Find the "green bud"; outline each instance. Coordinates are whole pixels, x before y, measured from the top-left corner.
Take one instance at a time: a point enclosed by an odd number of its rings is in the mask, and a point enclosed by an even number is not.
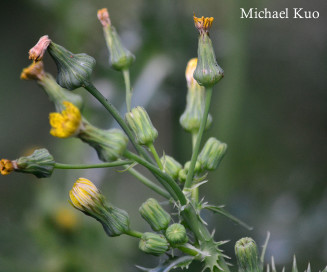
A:
[[[153,255],[158,256],[166,252],[169,248],[169,244],[164,236],[157,234],[147,232],[143,234],[139,243],[139,249],[146,253]]]
[[[184,169],[183,169],[179,171],[179,176],[178,177],[181,182],[185,182],[187,177],[187,173],[189,173]]]
[[[147,113],[143,107],[137,106],[139,107],[134,108],[129,112],[127,112],[125,117],[128,124],[131,129],[134,133],[135,134],[137,143],[143,145],[148,145],[152,144],[159,134],[153,125]]]
[[[171,219],[170,215],[166,212],[156,200],[152,198],[150,198],[145,202],[143,203],[139,209],[139,211],[141,215],[149,224],[154,231],[158,231],[163,230],[167,228],[171,220]]]
[[[226,144],[219,141],[216,138],[212,137],[207,140],[207,141],[198,157],[198,161],[200,162],[202,169],[211,170],[215,170],[218,166],[225,154],[227,149],[227,145]]]
[[[123,70],[128,69],[135,59],[134,55],[128,50],[123,46],[119,36],[115,28],[111,24],[111,23],[107,9],[102,9],[98,11],[98,18],[102,24],[107,47],[110,53],[110,57],[109,61],[113,68],[119,71]]]
[[[75,183],[72,189],[69,194],[70,198],[70,203],[77,209],[81,211],[85,214],[94,218],[101,223],[107,235],[111,237],[118,236],[125,233],[129,230],[129,217],[127,212],[123,210],[106,203],[105,198],[93,183],[87,179],[83,178],[79,178]]]
[[[165,155],[161,158],[161,162],[163,166],[163,170],[174,179],[177,179],[178,177],[179,172],[182,168],[182,165],[178,162],[172,157],[167,155]]]
[[[251,238],[245,237],[247,238],[243,238],[236,242],[235,247],[235,252],[240,272],[261,272],[260,265],[260,261],[258,255],[258,251],[257,246],[254,240]]]
[[[215,53],[213,49],[212,42],[209,36],[209,30],[212,24],[213,18],[198,18],[194,16],[195,25],[200,33],[198,44],[198,61],[197,66],[194,73],[194,77],[200,86],[210,87],[214,85],[223,77],[224,73],[222,69],[217,63]]]
[[[183,244],[187,243],[188,239],[185,227],[182,224],[176,223],[169,226],[166,231],[166,237],[169,243],[173,246],[183,245]]]
[[[36,149],[32,155],[25,157],[21,157],[15,161],[16,166],[15,169],[16,172],[29,173],[34,175],[39,178],[44,178],[49,177],[51,176],[54,169],[55,162],[53,156],[49,153],[47,149]]]
[[[179,179],[181,182],[185,182],[185,180],[186,180],[189,169],[191,162],[192,161],[189,161],[185,163],[184,167],[179,173]],[[194,173],[196,174],[200,172],[201,168],[201,163],[200,165],[199,161],[196,161],[195,167],[194,169]]]
[[[95,127],[90,124],[84,119],[83,122],[83,128],[78,136],[81,140],[87,143],[95,149],[97,153],[100,160],[107,162],[114,161],[121,157],[125,151],[127,147],[128,139],[126,135],[120,129],[115,129],[103,130]]]
[[[57,81],[60,86],[69,90],[73,90],[80,87],[84,87],[90,84],[90,78],[94,67],[96,62],[94,58],[88,55],[83,53],[79,54],[74,54],[69,51],[63,47],[55,43],[51,42],[48,48],[48,51],[55,62],[58,70]]]

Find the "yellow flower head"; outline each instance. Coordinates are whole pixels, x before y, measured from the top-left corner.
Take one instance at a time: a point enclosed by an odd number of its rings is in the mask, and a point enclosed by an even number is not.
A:
[[[193,75],[197,65],[197,58],[191,58],[187,64],[187,65],[185,73],[186,78],[187,82],[187,84],[189,88],[195,84],[197,84],[197,83],[194,78]]]
[[[21,72],[20,78],[24,80],[41,80],[44,75],[45,75],[43,62],[41,61],[37,62],[34,62],[29,66],[23,69],[22,74]]]
[[[111,25],[111,20],[110,22],[109,14],[107,8],[105,8],[98,10],[97,15],[97,16],[103,27],[108,27],[106,26]]]
[[[98,205],[94,202],[97,200],[101,202],[102,202],[102,197],[100,192],[94,184],[89,180],[85,178],[79,178],[75,183],[72,189],[69,193],[71,204],[77,209],[84,212],[88,212],[91,211],[93,206]]]
[[[12,161],[5,159],[1,159],[0,162],[0,173],[3,175],[7,175],[11,173],[14,169],[14,166]]]
[[[36,62],[42,60],[44,54],[47,48],[51,42],[48,35],[43,35],[45,36],[42,36],[34,47],[29,50],[29,59],[31,59]]]
[[[56,212],[54,216],[55,222],[59,228],[66,230],[72,230],[76,228],[77,224],[77,218],[75,213],[69,209],[65,207],[60,207]]]
[[[67,101],[64,101],[63,103],[66,109],[64,110],[60,113],[50,113],[49,118],[51,127],[50,134],[56,137],[63,138],[65,138],[76,135],[79,133],[81,125],[81,114],[78,108],[73,104]]]
[[[206,19],[203,15],[201,18],[198,18],[194,15],[193,17],[195,25],[195,27],[199,30],[200,34],[207,33],[208,33],[212,25],[212,23],[214,19],[213,17],[206,17]]]

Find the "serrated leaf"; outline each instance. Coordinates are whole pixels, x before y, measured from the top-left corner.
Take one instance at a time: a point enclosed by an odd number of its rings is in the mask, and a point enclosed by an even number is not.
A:
[[[249,230],[252,230],[253,228],[241,220],[231,214],[221,207],[220,206],[208,205],[204,205],[203,208],[207,209],[213,212],[218,213],[225,216],[231,220],[235,222],[240,225]]]
[[[162,263],[160,263],[157,267],[153,268],[146,268],[138,266],[135,266],[142,271],[151,272],[168,272],[176,268],[184,268],[189,266],[194,259],[194,257],[190,256],[184,256],[182,257],[178,257],[170,259],[167,260]]]

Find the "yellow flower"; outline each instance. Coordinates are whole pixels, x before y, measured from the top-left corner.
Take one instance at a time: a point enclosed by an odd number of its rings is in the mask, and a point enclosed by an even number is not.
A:
[[[44,77],[45,73],[43,68],[44,66],[42,61],[37,61],[39,62],[34,62],[29,66],[26,68],[24,68],[20,76],[21,79],[26,80],[40,80]]]
[[[202,16],[201,18],[198,18],[194,15],[193,17],[195,25],[195,26],[199,31],[201,34],[204,33],[208,33],[212,25],[212,23],[214,19],[213,17],[206,17]]]
[[[12,161],[5,159],[1,159],[0,162],[0,173],[3,175],[7,175],[11,173],[14,169],[14,165],[13,165]]]
[[[51,128],[50,134],[56,137],[63,138],[65,138],[76,135],[79,133],[81,125],[81,114],[79,110],[76,106],[71,103],[67,101],[64,101],[63,103],[66,109],[64,110],[60,113],[50,113],[49,117]]]
[[[77,209],[84,212],[88,212],[92,211],[92,207],[96,205],[95,201],[97,200],[101,202],[102,200],[101,194],[100,192],[94,184],[89,180],[85,178],[79,178],[75,183],[72,189],[69,193],[71,204]]]
[[[60,207],[56,212],[54,216],[55,221],[58,227],[65,230],[72,230],[76,228],[77,224],[77,219],[76,214],[71,211],[72,210],[65,208],[67,207]]]
[[[197,65],[197,58],[191,58],[187,64],[187,65],[185,73],[186,78],[188,87],[194,86],[195,84],[198,85],[198,84],[194,78],[193,75]]]

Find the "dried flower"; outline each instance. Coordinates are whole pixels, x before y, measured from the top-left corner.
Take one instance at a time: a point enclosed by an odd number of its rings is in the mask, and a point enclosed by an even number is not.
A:
[[[14,165],[12,161],[7,159],[1,159],[0,162],[0,173],[3,175],[7,175],[11,173],[13,170],[14,172]]]
[[[37,61],[39,62],[34,62],[29,66],[26,68],[24,68],[20,76],[21,79],[26,80],[42,80],[42,79],[45,75],[43,62],[41,61]]]
[[[42,36],[34,47],[29,50],[29,59],[31,59],[36,62],[42,60],[44,54],[47,48],[51,42],[48,35],[43,35],[45,36]]]

